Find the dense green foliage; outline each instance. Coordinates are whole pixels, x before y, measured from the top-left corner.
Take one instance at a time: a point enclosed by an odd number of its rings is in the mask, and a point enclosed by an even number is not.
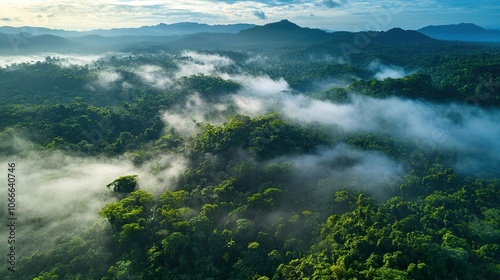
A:
[[[24,236],[49,240],[19,260],[16,275],[0,272],[1,279],[385,279],[500,279],[500,181],[497,174],[488,178],[459,174],[452,163],[458,157],[453,150],[438,150],[421,141],[368,131],[349,132],[335,126],[297,122],[280,113],[270,112],[248,116],[238,112],[232,95],[246,90],[243,78],[252,75],[286,79],[291,91],[274,93],[294,95],[299,92],[315,101],[324,100],[347,105],[353,93],[380,99],[393,97],[443,104],[448,102],[461,103],[497,110],[500,104],[500,56],[497,48],[491,46],[453,43],[438,43],[421,37],[407,43],[370,33],[371,43],[348,55],[351,61],[327,55],[343,55],[332,39],[273,50],[277,55],[253,62],[249,53],[233,51],[203,52],[214,59],[229,58],[234,63],[217,65],[207,71],[179,77],[176,71],[192,62],[183,52],[141,51],[139,55],[108,57],[86,66],[63,66],[58,58],[47,58],[44,62],[15,64],[0,69],[0,141],[6,143],[20,137],[29,141],[38,153],[61,152],[68,156],[130,159],[137,168],[159,161],[159,155],[168,154],[186,158],[187,163],[178,179],[143,189],[141,174],[121,176],[107,186],[114,191],[103,195],[114,200],[101,208],[99,221],[73,232],[68,224],[63,228],[72,234],[37,237],[35,229]],[[352,175],[344,178],[341,174],[362,160],[348,153],[321,164],[339,173],[310,170],[297,163],[297,157],[320,154],[328,148],[339,147],[382,155],[404,166],[397,176],[375,186]],[[408,73],[400,78],[375,79],[378,70],[368,65],[374,61],[404,67]],[[179,125],[165,121],[165,114],[183,113],[193,133],[179,133]],[[1,143],[0,153],[8,157],[20,153],[19,149]],[[110,72],[114,73],[109,83],[99,83],[100,77]],[[353,39],[351,35],[339,33],[345,42]],[[190,108],[196,106],[202,113],[200,118]],[[197,104],[189,98],[194,95],[202,101]],[[155,174],[167,172],[157,166]],[[213,74],[222,69],[226,75]],[[322,59],[310,53],[325,55]]]
[[[194,140],[194,150],[198,151],[230,156],[236,149],[240,149],[260,159],[273,158],[283,155],[294,153],[302,153],[310,151],[316,146],[328,143],[325,136],[311,129],[288,123],[275,114],[264,117],[252,118],[247,116],[237,115],[230,118],[230,122],[223,126],[216,127],[209,124],[205,127],[205,132]]]
[[[494,199],[499,196],[498,181],[462,181],[449,174],[447,180],[450,190],[446,191],[435,191],[430,195],[407,201],[398,196],[381,204],[361,195],[357,197],[344,192],[336,192],[336,203],[351,206],[347,213],[331,215],[321,229],[321,241],[314,245],[309,254],[279,267],[276,274],[288,278],[306,278],[327,277],[331,279],[493,279],[500,277],[499,246],[498,207]]]

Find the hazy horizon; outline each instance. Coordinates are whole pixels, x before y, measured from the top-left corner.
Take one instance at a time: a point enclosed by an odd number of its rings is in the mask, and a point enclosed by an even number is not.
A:
[[[152,27],[159,26],[163,24],[169,26],[179,24],[193,24],[213,26],[249,25],[262,26],[269,24],[276,23],[287,19],[282,19],[271,22],[268,22],[264,24],[258,24],[243,22],[231,23],[223,24],[213,24],[202,22],[188,21],[168,23],[160,22],[156,24],[149,25],[135,26],[114,27],[104,28],[97,28],[85,30],[79,30],[64,28],[53,28],[45,26],[27,26],[29,25],[22,26],[4,25],[0,26],[0,28],[15,28],[19,29],[36,28],[43,28],[56,31],[77,32],[86,33],[84,32],[105,31],[109,31],[119,29],[138,29],[146,27]],[[349,32],[372,31],[387,31],[394,28],[401,28],[405,30],[417,30],[421,29],[425,27],[434,26],[446,26],[451,25],[472,24],[478,26],[487,30],[500,30],[500,28],[490,28],[483,26],[477,24],[473,22],[461,22],[445,24],[437,24],[435,25],[431,24],[411,29],[407,29],[399,26],[395,26],[389,27],[385,29],[377,29],[349,30],[339,29],[319,28],[308,26],[301,25],[296,22],[288,20],[291,22],[303,28],[320,29],[329,32]],[[25,32],[30,33],[27,29]]]

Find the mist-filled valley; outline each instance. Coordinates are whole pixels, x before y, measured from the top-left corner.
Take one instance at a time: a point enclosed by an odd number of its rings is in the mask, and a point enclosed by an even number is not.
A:
[[[64,41],[53,45],[56,35],[9,35],[14,41],[0,37],[0,166],[15,176],[16,228],[15,245],[8,242],[5,230],[2,253],[12,271],[0,269],[0,279],[454,279],[500,279],[500,48],[498,44],[436,40],[414,31],[326,32],[283,21],[262,26],[232,26],[231,30],[144,36],[125,34],[105,35],[59,34]],[[0,219],[9,222],[9,187],[0,188]],[[10,265],[8,253],[15,246],[15,263]]]

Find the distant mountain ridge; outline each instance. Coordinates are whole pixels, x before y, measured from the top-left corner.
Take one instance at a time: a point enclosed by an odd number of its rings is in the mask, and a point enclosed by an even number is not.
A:
[[[354,54],[372,48],[382,48],[396,52],[398,47],[412,47],[417,49],[424,45],[429,46],[443,45],[450,43],[432,38],[424,33],[437,28],[431,27],[417,31],[394,28],[387,31],[373,31],[351,32],[344,31],[328,32],[322,30],[303,27],[287,20],[282,20],[260,26],[243,24],[227,25],[211,25],[195,23],[162,24],[137,28],[127,28],[81,32],[32,27],[19,28],[7,27],[0,27],[0,53],[13,55],[22,52],[65,52],[72,53],[83,52],[87,53],[117,50],[127,50],[139,47],[144,48],[164,48],[181,50],[188,49],[210,49],[239,50],[266,49],[271,53],[284,48],[302,48],[302,52],[307,52],[311,57],[344,56],[346,52]],[[483,30],[490,34],[497,34],[492,31],[488,31],[474,25],[461,25],[450,27],[456,31],[450,34],[483,34]],[[438,30],[444,29],[440,26]]]
[[[182,22],[170,24],[161,23],[157,25],[131,28],[96,29],[88,31],[76,31],[27,26],[19,27],[4,26],[0,27],[0,33],[9,34],[29,33],[35,36],[46,35],[53,35],[67,38],[97,35],[106,37],[123,36],[177,36],[190,35],[200,33],[227,33],[236,34],[241,33],[240,37],[245,37],[249,38],[266,34],[270,36],[277,35],[282,37],[274,39],[291,39],[299,37],[306,37],[309,39],[322,39],[335,32],[328,32],[324,30],[302,27],[285,19],[278,22],[271,23],[260,26],[258,25],[244,23],[223,25],[213,25],[191,22]],[[459,23],[461,24],[441,25],[430,25],[417,30],[419,32],[432,38],[446,40],[477,41],[500,41],[500,30],[488,30],[472,23]]]
[[[81,36],[82,32],[75,31],[71,31],[60,29],[55,29],[40,27],[36,27],[26,26],[20,27],[2,26],[0,29],[0,33],[9,34],[13,34],[28,33],[35,36],[44,35],[51,35],[65,37],[77,36]]]
[[[439,26],[432,25],[424,27],[416,31],[436,39],[447,40],[467,41],[484,42],[500,42],[500,30],[488,30],[481,27],[472,23],[459,23],[461,24],[443,25],[437,25]]]
[[[242,24],[220,25],[212,25],[189,22],[180,22],[182,23],[167,24],[161,23],[154,26],[145,26],[138,28],[118,28],[106,30],[101,29],[89,31],[86,35],[116,36],[173,36],[186,35],[206,32],[213,33],[236,33],[256,26],[252,24]]]
[[[16,27],[4,26],[0,27],[0,33],[11,34],[18,34],[24,32],[34,35],[52,35],[64,37],[76,37],[93,35],[108,36],[175,36],[193,34],[204,32],[219,33],[237,33],[243,30],[252,28],[256,26],[252,24],[246,24],[212,25],[189,22],[179,22],[181,23],[167,24],[162,23],[152,26],[144,26],[136,28],[124,28],[102,29],[98,29],[87,31],[71,31],[38,27],[31,27],[27,26],[21,27]]]
[[[64,38],[64,37],[46,34],[37,36],[23,32],[25,33],[11,34],[0,33],[0,54],[4,53],[9,55],[16,54],[23,52],[66,52],[70,50],[74,52],[84,51],[84,46],[74,41]]]

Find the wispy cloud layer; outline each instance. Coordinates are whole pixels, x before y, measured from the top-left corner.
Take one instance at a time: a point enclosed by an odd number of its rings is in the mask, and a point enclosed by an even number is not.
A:
[[[218,1],[212,0],[175,1],[139,0],[94,0],[82,2],[73,0],[51,1],[9,1],[2,2],[2,10],[6,16],[0,19],[4,22],[14,25],[42,26],[81,30],[85,30],[97,28],[130,27],[187,21],[217,24],[244,22],[262,24],[262,20],[272,22],[285,18],[310,27],[337,29],[341,28],[354,30],[361,29],[380,15],[389,12],[392,16],[387,28],[396,26],[413,29],[430,24],[457,23],[467,20],[488,27],[499,26],[496,17],[500,11],[500,7],[487,0],[475,1],[438,1],[434,0],[414,2],[402,1],[333,0],[319,0],[309,1],[229,0]]]
[[[392,137],[406,141],[417,141],[426,147],[429,151],[454,152],[458,158],[452,164],[458,172],[469,175],[478,174],[489,176],[498,174],[500,160],[491,155],[500,154],[500,129],[497,125],[500,121],[500,111],[494,110],[488,111],[466,105],[454,104],[436,104],[429,102],[409,100],[398,98],[377,99],[365,96],[353,95],[349,103],[341,104],[314,99],[302,94],[291,94],[289,84],[283,79],[272,79],[265,75],[255,76],[244,72],[233,74],[221,72],[221,65],[226,66],[234,63],[228,57],[192,52],[186,52],[193,62],[202,63],[203,67],[210,70],[210,74],[235,81],[242,85],[242,89],[230,97],[239,113],[250,115],[266,114],[270,112],[278,112],[290,120],[310,125],[318,124],[323,126],[337,128],[347,133],[372,133]],[[184,114],[166,112],[164,116],[168,126],[189,127],[193,128],[196,121],[204,121],[202,113],[207,106],[197,95],[181,110]],[[406,74],[404,69],[394,66],[388,66],[375,62],[370,67],[379,72],[376,76],[380,78],[390,77],[397,78]],[[197,73],[195,66],[184,69],[185,75],[190,73],[185,69],[190,69]],[[189,118],[190,122],[181,121]]]

